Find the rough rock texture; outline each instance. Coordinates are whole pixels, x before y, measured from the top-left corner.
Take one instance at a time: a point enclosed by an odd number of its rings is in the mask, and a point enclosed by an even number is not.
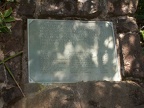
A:
[[[117,28],[116,27],[117,33],[121,33],[134,32],[138,32],[138,26],[136,22],[136,21],[137,20],[132,17],[125,16],[121,16],[117,18],[117,24],[116,22]]]
[[[141,58],[141,51],[136,49],[140,49],[141,48],[140,44],[137,43],[140,41],[139,36],[137,33],[120,33],[119,35],[121,39],[120,39],[122,46],[122,51],[124,63],[125,71],[125,76],[140,77],[144,77],[143,75],[143,71],[142,71],[143,69],[144,71],[143,66],[140,56]]]
[[[101,17],[101,14],[105,14],[103,17],[107,15],[118,16],[132,14],[136,11],[138,0],[29,0],[21,0],[21,3],[19,11],[20,14],[28,17],[32,16],[43,17],[49,17],[53,16],[57,17],[59,16],[66,17],[82,17],[89,18],[89,17],[93,18],[97,17]]]
[[[135,13],[135,12],[137,8],[138,2],[138,0],[105,0],[107,1],[108,13],[111,15],[117,15],[118,16],[131,14]]]
[[[2,52],[4,48],[3,45],[3,41],[8,41],[5,47],[10,50],[16,47],[12,44],[13,40],[17,47],[18,50],[12,50],[15,52],[22,50],[21,45],[19,44],[23,44],[23,35],[24,37],[24,46],[23,50],[24,52],[22,60],[22,77],[21,75],[21,68],[17,68],[21,60],[21,56],[16,60],[11,60],[10,66],[13,67],[11,71],[17,70],[15,73],[17,81],[18,81],[22,78],[22,83],[26,83],[28,81],[27,62],[27,37],[26,20],[29,18],[35,18],[58,19],[67,19],[74,20],[72,19],[83,20],[95,20],[93,21],[101,20],[112,21],[114,25],[114,30],[117,44],[117,48],[120,62],[121,71],[123,78],[127,78],[131,77],[135,79],[136,78],[144,78],[144,70],[143,65],[141,61],[141,53],[138,32],[138,27],[136,23],[136,20],[132,17],[136,10],[138,2],[138,0],[20,0],[19,8],[17,13],[24,19],[15,23],[13,34],[13,38],[9,40],[5,40],[5,38],[0,37],[0,44],[3,46],[0,46],[0,59],[2,59],[3,53],[6,53],[7,51]],[[144,108],[144,95],[143,88],[131,82],[103,82],[83,82],[72,84],[56,84],[49,86],[45,87],[41,85],[33,84],[24,84],[24,92],[27,96],[15,104],[12,108]],[[6,94],[6,98],[12,99],[8,97],[13,95],[13,91],[10,95]],[[4,81],[3,77],[0,76],[0,80]],[[9,100],[9,103],[14,103],[13,100]],[[1,64],[0,70],[3,70],[3,66]],[[1,101],[3,105],[3,99],[0,98],[0,103]]]
[[[101,82],[85,82],[87,83],[81,82],[73,84],[58,84],[50,85],[46,87],[37,84],[29,85],[25,86],[25,92],[29,94],[26,98],[24,98],[15,104],[12,108],[140,108],[144,107],[144,93],[143,88],[142,88],[135,83],[133,82],[108,82],[105,81]]]

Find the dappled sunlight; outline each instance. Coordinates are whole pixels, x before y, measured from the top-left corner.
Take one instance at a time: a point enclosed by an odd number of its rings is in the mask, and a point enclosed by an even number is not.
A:
[[[87,29],[100,31],[99,27],[97,27],[99,26],[95,24],[94,21],[85,21],[87,22],[81,21],[83,22],[82,24],[80,20],[79,22],[81,23],[79,23],[75,22],[73,26],[73,29],[76,30],[80,27],[82,27],[83,29],[83,27]],[[97,29],[96,30],[96,28],[97,28]],[[98,32],[98,34],[99,34],[99,33]]]
[[[130,35],[129,41],[132,46],[135,46],[135,42],[136,38],[135,40],[136,37],[132,35],[131,37]]]
[[[105,52],[102,57],[103,61],[104,59],[103,63],[104,65],[108,63],[109,59],[108,54],[109,53]]]
[[[66,77],[66,74],[62,71],[57,71],[54,75],[55,78],[58,78],[59,81],[61,81],[65,78],[63,77]]]
[[[125,35],[126,34],[122,33],[118,35],[120,36],[119,37],[122,39],[123,39]]]
[[[118,71],[117,71],[112,79],[112,80],[117,81],[121,81],[122,80],[121,75]]]
[[[54,91],[50,93],[50,97],[54,98],[58,95],[58,91]]]
[[[89,0],[78,0],[78,2],[82,2],[83,3]]]
[[[68,59],[70,59],[70,58],[72,55],[74,51],[74,46],[73,48],[72,42],[67,42],[69,43],[66,43],[64,51],[64,57]]]
[[[30,66],[33,62],[33,60],[29,60],[28,63]]]
[[[124,13],[127,13],[129,9],[129,6],[124,4],[123,3],[121,8]]]
[[[110,49],[113,49],[114,47],[114,42],[112,36],[109,37],[104,41],[104,45]]]
[[[96,84],[95,82],[95,87],[98,87],[96,88],[95,89],[95,94],[97,94],[101,97],[105,96],[104,95],[104,91],[106,87],[105,83],[103,82],[97,82]]]
[[[110,81],[113,79],[110,77],[104,76],[103,80]]]
[[[106,22],[105,25],[105,27],[107,27],[111,26],[111,22]]]
[[[51,20],[45,21],[47,20],[41,20],[37,22],[35,19],[29,26],[31,27],[35,27],[36,28],[34,29],[38,31],[33,31],[33,30],[28,33],[32,35],[30,35],[29,40],[32,42],[29,42],[30,46],[29,49],[32,49],[33,51],[29,50],[31,56],[29,57],[34,59],[33,63],[30,65],[30,77],[36,81],[37,79],[37,82],[73,82],[81,81],[106,80],[113,80],[115,75],[116,71],[120,72],[117,66],[117,62],[116,58],[117,56],[114,43],[115,41],[113,38],[113,29],[111,24],[113,23],[109,22],[105,22],[85,21],[69,21]],[[41,75],[35,79],[37,75]]]
[[[82,46],[78,44],[77,46],[76,44],[75,51],[75,52],[80,54],[81,53],[85,52],[85,50]]]
[[[92,59],[96,66],[100,65],[98,63],[97,52],[98,48],[96,44],[91,50],[90,48],[90,52],[92,55]]]
[[[59,63],[57,62],[62,62],[58,60],[65,60],[65,56],[63,54],[59,53],[57,53],[57,59],[59,59],[55,62]]]
[[[121,88],[120,84],[117,84],[117,83],[112,86],[115,88],[121,89]]]

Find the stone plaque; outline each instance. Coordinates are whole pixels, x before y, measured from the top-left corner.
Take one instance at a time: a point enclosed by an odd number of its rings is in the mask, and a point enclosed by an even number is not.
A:
[[[118,81],[121,79],[120,74],[118,63],[115,41],[112,22],[102,21],[88,21],[66,20],[53,20],[29,19],[28,22],[28,58],[29,82],[34,83],[32,82],[41,83],[72,83],[80,81],[106,80],[111,81]]]

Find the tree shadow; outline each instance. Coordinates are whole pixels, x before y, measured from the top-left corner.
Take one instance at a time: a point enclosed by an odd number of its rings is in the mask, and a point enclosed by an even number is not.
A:
[[[51,20],[29,20],[29,71],[29,75],[34,82],[51,82],[49,83],[56,82],[75,82],[79,81],[100,80],[114,80],[115,75],[119,72],[117,64],[117,56],[115,46],[115,40],[113,37],[113,31],[112,24],[109,22],[79,21],[73,21],[67,20],[69,21],[59,20],[55,21]]]

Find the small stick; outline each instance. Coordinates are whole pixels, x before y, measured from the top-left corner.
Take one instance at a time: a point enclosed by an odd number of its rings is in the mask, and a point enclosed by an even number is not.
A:
[[[7,58],[0,62],[0,65],[4,63],[13,58],[23,53],[23,51],[21,51],[16,54]]]
[[[20,86],[16,80],[14,76],[10,70],[4,62],[4,65],[6,69],[13,79],[20,90],[23,96],[24,98],[25,96],[25,95]]]

